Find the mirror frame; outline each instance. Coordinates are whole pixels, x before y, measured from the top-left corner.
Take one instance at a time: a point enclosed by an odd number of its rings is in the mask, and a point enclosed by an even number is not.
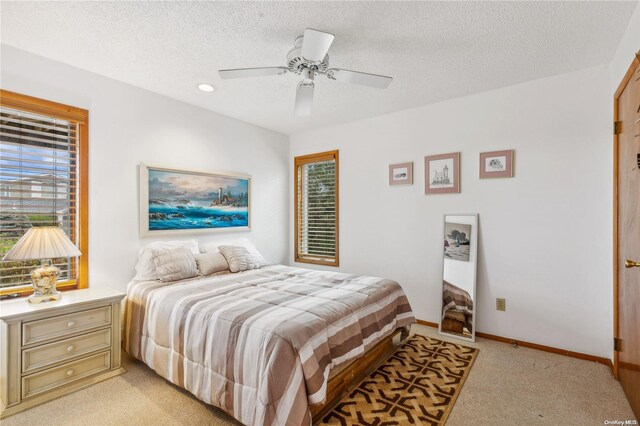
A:
[[[447,213],[443,215],[441,234],[440,245],[442,246],[444,240],[445,234],[446,221],[448,216],[473,216],[475,219],[475,225],[472,229],[471,235],[472,245],[475,240],[475,266],[473,276],[473,293],[472,291],[473,309],[472,326],[473,328],[471,337],[467,337],[452,333],[447,332],[442,330],[442,311],[444,306],[442,294],[442,290],[444,278],[444,251],[441,251],[442,255],[440,287],[440,303],[438,327],[439,334],[471,342],[475,342],[476,334],[477,295],[477,284],[478,256],[479,252],[478,237],[479,217],[479,213]]]

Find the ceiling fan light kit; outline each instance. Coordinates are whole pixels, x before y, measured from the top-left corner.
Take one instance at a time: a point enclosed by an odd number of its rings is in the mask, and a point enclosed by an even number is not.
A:
[[[305,29],[304,34],[296,38],[293,49],[287,55],[287,67],[266,67],[219,70],[220,77],[224,79],[230,79],[280,75],[290,72],[301,76],[302,80],[298,85],[296,92],[296,98],[294,112],[296,116],[307,116],[311,115],[315,85],[314,80],[319,75],[325,75],[328,79],[343,82],[362,85],[377,88],[387,88],[392,81],[391,77],[336,68],[329,68],[329,58],[328,51],[336,37],[332,34],[310,29]]]

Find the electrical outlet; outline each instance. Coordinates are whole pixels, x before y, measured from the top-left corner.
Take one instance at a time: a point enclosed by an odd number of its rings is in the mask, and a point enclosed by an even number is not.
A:
[[[500,311],[506,311],[506,300],[503,298],[497,298],[496,301],[496,309]]]

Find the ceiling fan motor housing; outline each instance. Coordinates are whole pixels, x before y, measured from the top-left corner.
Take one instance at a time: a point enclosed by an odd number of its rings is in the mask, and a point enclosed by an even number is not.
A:
[[[295,46],[287,55],[288,67],[291,72],[300,75],[308,74],[308,70],[312,70],[316,75],[319,73],[326,73],[329,66],[329,54],[325,55],[322,61],[312,61],[305,58],[301,55],[302,48],[303,36],[296,37]]]

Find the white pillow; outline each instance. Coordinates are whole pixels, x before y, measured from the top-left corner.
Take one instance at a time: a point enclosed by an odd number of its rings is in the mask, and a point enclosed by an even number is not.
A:
[[[245,238],[239,238],[241,239],[229,240],[217,242],[206,243],[201,246],[202,251],[206,253],[213,253],[220,252],[219,246],[240,246],[246,248],[252,258],[252,263],[258,265],[258,267],[266,266],[271,264],[257,249],[252,242]]]
[[[223,245],[218,247],[222,254],[226,259],[229,265],[229,270],[233,273],[244,271],[251,269],[257,269],[261,266],[254,262],[254,256],[250,254],[246,247],[234,245]]]
[[[205,276],[220,272],[227,271],[229,270],[229,265],[226,259],[222,253],[218,252],[219,253],[203,253],[195,255],[195,259],[199,270],[201,274]]]
[[[171,250],[182,247],[188,248],[194,255],[200,252],[197,240],[191,239],[193,240],[177,241],[160,241],[151,243],[139,250],[138,261],[136,267],[136,275],[133,279],[140,281],[146,281],[157,280],[158,276],[153,259],[154,251],[158,252]]]
[[[180,247],[172,250],[154,250],[153,259],[159,279],[164,282],[169,282],[192,278],[198,275],[198,270],[193,253],[186,247]]]

